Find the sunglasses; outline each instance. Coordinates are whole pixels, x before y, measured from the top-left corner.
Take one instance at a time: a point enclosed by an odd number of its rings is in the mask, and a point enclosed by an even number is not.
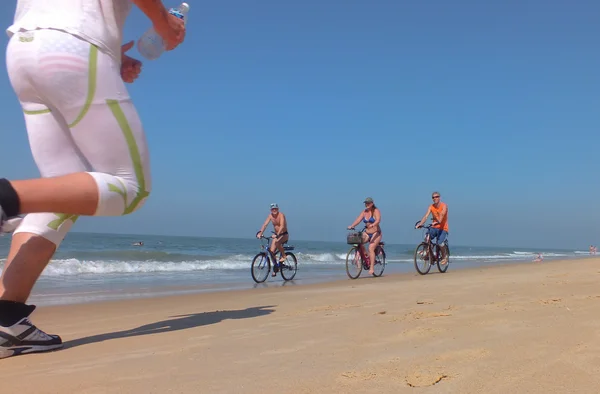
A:
[[[440,198],[440,196],[432,196],[432,199]]]

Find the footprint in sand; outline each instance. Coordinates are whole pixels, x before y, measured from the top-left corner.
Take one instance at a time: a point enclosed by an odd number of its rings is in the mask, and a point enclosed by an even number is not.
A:
[[[432,318],[447,317],[452,316],[452,314],[448,312],[456,308],[451,305],[442,311],[417,311],[413,310],[406,313],[402,316],[395,316],[390,318],[388,322],[394,322],[406,320],[419,320]]]
[[[514,302],[504,301],[506,302],[493,302],[489,304],[486,304],[486,306],[492,306],[498,308],[502,308],[507,311],[511,311],[516,312],[523,311],[526,309]]]
[[[445,317],[452,316],[452,314],[447,312],[435,312],[417,311],[414,311],[407,313],[406,317],[412,320],[417,320],[430,318]]]
[[[450,375],[444,371],[443,367],[439,366],[426,365],[415,368],[408,372],[394,360],[386,362],[379,363],[371,368],[359,371],[348,371],[341,373],[339,378],[340,382],[347,384],[358,384],[361,382],[377,379],[378,382],[386,381],[389,383],[395,382],[406,385],[410,387],[423,387],[432,386],[439,383],[445,379],[449,379]]]
[[[559,303],[563,300],[560,298],[552,298],[548,299],[541,299],[537,301],[541,304],[548,305],[554,305]]]
[[[487,348],[472,348],[470,349],[453,350],[437,355],[433,361],[428,362],[424,362],[412,368],[406,376],[406,383],[411,387],[423,387],[436,385],[443,380],[453,377],[448,371],[449,366],[451,368],[463,367],[467,365],[471,365],[481,359],[489,356],[490,352]]]
[[[489,356],[490,352],[487,348],[472,348],[448,351],[440,354],[433,358],[428,356],[417,361],[399,358],[377,363],[366,369],[360,370],[348,371],[341,373],[338,379],[342,384],[358,384],[363,381],[375,379],[379,382],[402,384],[411,387],[425,387],[437,385],[458,375],[454,373],[464,367],[470,368],[482,358]]]
[[[302,315],[309,313],[316,312],[332,312],[346,309],[351,308],[357,308],[365,305],[353,304],[340,304],[338,305],[324,305],[308,309],[300,310],[285,314],[286,317]]]
[[[398,336],[405,339],[409,337],[418,337],[422,338],[425,335],[431,335],[438,334],[446,330],[445,329],[430,327],[416,327],[404,331]]]
[[[436,357],[436,361],[448,362],[451,364],[462,363],[481,359],[482,358],[487,357],[490,353],[489,349],[485,348],[472,348],[470,349],[465,349],[455,350],[440,354]]]
[[[425,300],[422,300],[415,302],[420,305],[426,304],[431,305],[429,304],[433,304],[433,301]]]
[[[444,379],[448,379],[450,377],[444,373],[437,371],[418,371],[406,376],[406,384],[410,387],[426,387],[435,385],[439,383]]]
[[[277,347],[273,349],[264,351],[259,354],[264,355],[285,354],[294,353],[305,349],[315,345],[319,343],[324,342],[324,340],[308,340],[300,343],[295,346],[289,347]]]
[[[373,372],[370,372],[366,371],[362,372],[348,371],[349,372],[344,372],[340,374],[340,378],[341,377],[348,380],[358,380],[363,381],[375,379],[377,377],[377,373]]]
[[[552,278],[567,277],[571,275],[570,273],[563,273],[559,274],[547,275],[547,278]]]

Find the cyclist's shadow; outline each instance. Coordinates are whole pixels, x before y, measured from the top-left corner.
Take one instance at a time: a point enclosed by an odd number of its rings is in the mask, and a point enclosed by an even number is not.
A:
[[[252,307],[240,310],[221,310],[185,315],[177,315],[173,316],[169,319],[140,326],[132,329],[90,336],[64,342],[63,347],[65,349],[87,344],[95,343],[113,339],[123,338],[151,334],[155,334],[192,328],[207,325],[214,324],[227,319],[240,319],[251,318],[268,315],[274,311],[274,306],[264,306]]]

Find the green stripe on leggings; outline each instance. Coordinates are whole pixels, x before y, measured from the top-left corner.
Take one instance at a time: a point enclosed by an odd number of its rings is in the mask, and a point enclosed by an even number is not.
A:
[[[52,112],[51,111],[50,109],[42,109],[40,110],[23,110],[24,113],[28,115],[38,115],[48,113]]]
[[[68,125],[71,128],[75,127],[84,117],[87,113],[92,103],[93,99],[95,95],[97,84],[97,68],[98,48],[92,44],[90,48],[89,59],[88,82],[88,90],[86,100],[83,107],[81,111],[77,117],[72,123]]]
[[[137,144],[129,123],[119,103],[117,100],[105,100],[117,121],[122,131],[127,144],[134,168],[135,174],[138,184],[138,190],[136,195],[129,206],[126,206],[127,202],[125,201],[126,208],[125,209],[124,214],[132,213],[140,202],[150,194],[146,190],[145,180],[141,158]]]
[[[47,226],[52,229],[56,231],[58,231],[58,229],[62,224],[68,220],[71,220],[74,224],[77,219],[78,219],[79,215],[71,214],[57,213],[55,214],[58,218],[50,222]]]

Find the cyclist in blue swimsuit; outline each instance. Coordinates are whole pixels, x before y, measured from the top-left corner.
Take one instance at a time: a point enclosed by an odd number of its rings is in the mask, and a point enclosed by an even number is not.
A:
[[[366,226],[366,230],[363,234],[363,243],[369,242],[369,258],[370,262],[375,262],[375,251],[382,238],[382,234],[380,226],[381,216],[380,210],[376,207],[372,198],[369,197],[364,200],[365,208],[353,223],[347,228],[349,229],[353,228],[362,221]],[[372,263],[369,271],[370,275],[374,273],[374,267]]]

